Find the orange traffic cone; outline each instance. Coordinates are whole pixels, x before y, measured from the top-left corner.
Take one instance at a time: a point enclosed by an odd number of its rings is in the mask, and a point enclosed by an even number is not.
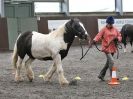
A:
[[[120,84],[116,76],[116,67],[113,66],[112,69],[112,77],[110,81],[107,83],[110,85],[116,85]]]

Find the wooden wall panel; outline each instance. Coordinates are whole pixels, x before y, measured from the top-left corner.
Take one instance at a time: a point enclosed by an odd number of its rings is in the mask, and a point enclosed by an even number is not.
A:
[[[6,18],[0,18],[0,51],[4,51],[9,49],[8,38],[7,26],[7,22]]]

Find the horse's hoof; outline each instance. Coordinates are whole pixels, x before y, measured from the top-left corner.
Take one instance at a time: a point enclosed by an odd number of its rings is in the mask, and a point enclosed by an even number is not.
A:
[[[63,82],[62,82],[59,84],[63,87],[64,86],[68,86],[69,84],[69,82],[67,81]]]
[[[33,80],[34,79],[29,79],[29,82],[32,82]]]
[[[62,86],[60,87],[65,87],[69,85],[69,83],[64,83],[60,84]]]
[[[34,78],[34,76],[32,75],[28,75],[27,73],[27,76],[29,80],[29,82],[32,82]]]
[[[15,77],[15,81],[18,82],[23,82],[24,79],[20,76],[19,77]]]
[[[29,82],[32,82],[34,78],[35,77],[31,76],[27,75],[27,76],[29,80]]]

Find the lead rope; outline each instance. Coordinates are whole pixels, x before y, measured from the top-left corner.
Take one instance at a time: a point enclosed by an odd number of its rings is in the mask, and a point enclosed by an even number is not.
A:
[[[79,59],[81,60],[86,56],[92,45],[91,43],[85,53],[84,52],[82,44],[82,40],[79,39],[80,46],[82,51],[82,57]],[[119,57],[119,49],[122,49],[122,45],[119,44],[121,43],[115,42],[115,45],[117,49],[117,60]],[[97,49],[97,50],[102,52],[103,51],[99,49],[96,43],[94,43],[94,44]],[[110,45],[112,41],[114,41],[113,39],[104,50],[108,48]]]
[[[86,51],[84,55],[83,45],[82,47],[82,42],[81,41],[83,40],[79,40],[80,45],[82,52],[82,57],[79,59],[82,60],[84,58],[90,49],[92,45],[89,45],[88,49]]]
[[[83,57],[83,53],[84,53],[82,44],[80,38],[79,41],[82,53],[82,57]]]

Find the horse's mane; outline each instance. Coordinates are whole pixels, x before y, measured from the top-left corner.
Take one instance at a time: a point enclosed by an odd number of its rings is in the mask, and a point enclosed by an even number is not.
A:
[[[50,32],[49,34],[50,34],[53,35],[51,34],[59,35],[63,35],[65,32],[65,27],[66,21],[65,23],[61,25],[56,29],[55,30]]]

